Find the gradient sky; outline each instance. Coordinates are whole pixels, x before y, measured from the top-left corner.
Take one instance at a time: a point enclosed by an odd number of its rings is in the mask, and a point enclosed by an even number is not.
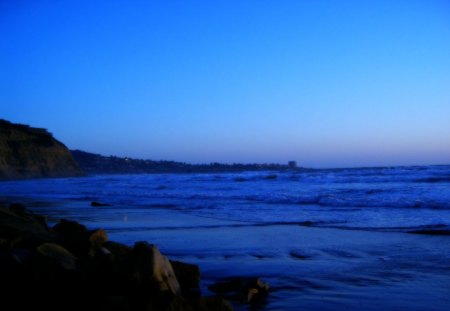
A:
[[[321,167],[427,164],[450,164],[450,0],[349,1],[319,0],[230,1],[44,1],[0,0],[0,118],[46,128],[69,147],[102,154],[195,162],[284,162],[296,159],[301,166]]]

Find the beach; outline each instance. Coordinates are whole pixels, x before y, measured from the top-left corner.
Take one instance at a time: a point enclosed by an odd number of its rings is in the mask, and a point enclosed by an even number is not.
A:
[[[201,288],[204,295],[213,295],[207,287],[220,279],[233,276],[246,277],[259,277],[270,284],[270,293],[268,297],[253,305],[234,303],[235,310],[346,310],[350,309],[373,310],[445,310],[450,302],[450,238],[444,235],[424,235],[401,232],[384,232],[367,230],[314,227],[309,223],[279,223],[265,224],[226,220],[189,214],[173,208],[164,207],[147,209],[130,206],[112,206],[92,207],[88,201],[65,201],[60,199],[49,202],[29,198],[23,200],[31,210],[48,216],[50,225],[63,218],[82,222],[90,228],[105,228],[111,240],[131,245],[136,241],[147,241],[158,246],[170,259],[199,265],[202,276]]]
[[[201,174],[102,175],[77,178],[43,179],[1,182],[0,195],[2,203],[21,203],[35,213],[48,216],[49,225],[54,225],[62,219],[77,221],[91,229],[104,228],[110,239],[131,246],[137,241],[145,241],[156,246],[170,259],[198,265],[201,271],[201,288],[204,295],[214,295],[207,287],[224,278],[235,277],[257,277],[270,284],[270,291],[267,297],[251,305],[233,302],[235,310],[346,310],[350,309],[371,310],[446,310],[450,302],[450,223],[448,166],[432,166],[428,167],[405,167],[300,171],[296,172],[256,172]]]
[[[450,303],[450,1],[155,1],[0,1],[0,65],[1,105],[0,126],[0,281],[3,285],[0,310],[191,311],[449,311]]]

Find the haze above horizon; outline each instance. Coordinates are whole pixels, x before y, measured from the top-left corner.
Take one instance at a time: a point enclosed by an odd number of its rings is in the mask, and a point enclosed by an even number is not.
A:
[[[450,163],[450,2],[443,0],[355,1],[83,1],[4,1],[0,2],[0,119],[46,128],[69,147],[95,153],[158,160],[162,159],[196,163],[222,162],[263,163],[295,161],[306,167],[345,167]]]

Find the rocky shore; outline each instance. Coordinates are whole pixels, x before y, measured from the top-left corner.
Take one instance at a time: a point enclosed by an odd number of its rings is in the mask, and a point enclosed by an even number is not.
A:
[[[3,304],[10,306],[15,310],[27,309],[50,310],[187,310],[229,311],[234,309],[225,297],[244,303],[253,301],[268,293],[268,286],[258,279],[245,279],[233,278],[221,281],[210,288],[219,295],[204,297],[200,291],[200,270],[198,266],[170,260],[160,252],[156,246],[142,241],[130,246],[108,240],[108,235],[103,229],[89,230],[82,224],[64,219],[52,227],[47,226],[46,217],[29,212],[21,204],[12,204],[8,206],[0,206],[0,278],[3,285]]]

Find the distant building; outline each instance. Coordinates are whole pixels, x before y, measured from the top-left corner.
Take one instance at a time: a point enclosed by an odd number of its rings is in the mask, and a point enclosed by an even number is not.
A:
[[[288,163],[288,167],[291,168],[296,168],[297,166],[297,165],[296,161],[289,161]]]

